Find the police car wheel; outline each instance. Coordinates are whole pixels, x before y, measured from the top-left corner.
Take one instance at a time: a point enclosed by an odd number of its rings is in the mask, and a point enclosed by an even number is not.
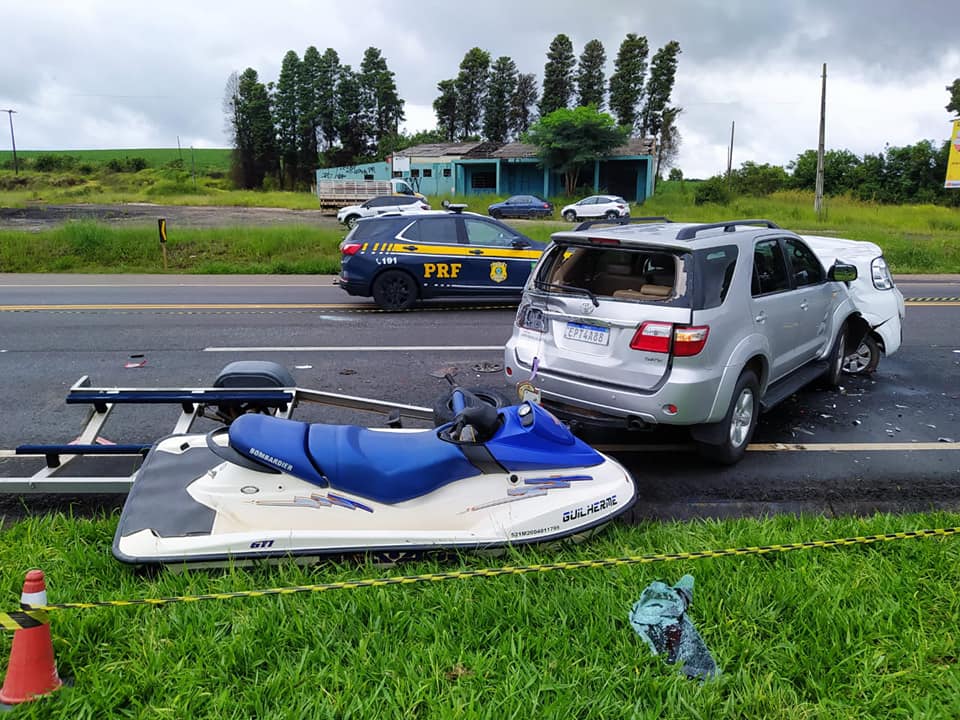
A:
[[[393,311],[407,310],[413,306],[417,299],[417,288],[413,279],[409,274],[398,270],[389,270],[378,276],[374,281],[372,289],[373,297],[377,305],[383,309]]]

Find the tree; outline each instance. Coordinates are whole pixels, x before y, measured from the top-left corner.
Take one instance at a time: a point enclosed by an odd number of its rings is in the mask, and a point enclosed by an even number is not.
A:
[[[629,134],[628,128],[618,126],[612,116],[589,106],[572,109],[560,108],[542,118],[530,128],[527,134],[527,141],[537,146],[537,154],[542,164],[549,169],[563,173],[565,178],[565,190],[568,195],[575,194],[581,169],[584,165],[609,156],[614,149],[625,142]]]
[[[337,164],[350,164],[368,159],[372,151],[371,142],[375,120],[369,104],[369,98],[365,96],[360,74],[353,71],[350,65],[343,65],[341,71],[337,86],[339,101],[337,120],[338,133],[341,143],[340,160]]]
[[[388,69],[386,60],[378,48],[370,47],[365,51],[360,68],[360,79],[364,89],[364,94],[367,99],[368,112],[373,116],[373,142],[379,146],[382,140],[389,135],[396,135],[399,130],[399,124],[404,118],[404,101],[399,98],[393,72]]]
[[[536,106],[538,97],[536,79],[534,75],[520,73],[517,78],[516,88],[510,102],[508,123],[510,135],[514,137],[520,137],[529,129],[535,118],[534,107]]]
[[[586,44],[580,57],[576,81],[578,89],[578,106],[594,105],[599,110],[603,109],[606,86],[604,75],[604,68],[606,61],[606,55],[602,43],[596,39],[592,39]]]
[[[543,92],[540,100],[539,111],[542,118],[560,108],[565,108],[569,105],[574,89],[573,71],[576,61],[571,40],[567,35],[561,33],[556,36],[550,44],[544,69]]]
[[[341,71],[339,56],[334,49],[328,48],[322,56],[316,70],[316,76],[313,80],[317,105],[315,120],[327,150],[331,149],[338,139],[337,125],[338,121],[338,109],[337,86]]]
[[[237,185],[247,189],[262,187],[265,176],[276,168],[276,147],[273,120],[271,115],[270,100],[266,87],[260,82],[256,70],[248,68],[238,77],[235,72],[228,78],[224,102],[228,126],[234,150],[232,156],[232,174]]]
[[[464,139],[479,132],[482,120],[482,112],[488,85],[488,77],[491,57],[487,51],[474,47],[466,53],[460,65],[460,71],[455,81],[457,104],[456,116],[457,122],[457,139]]]
[[[290,50],[284,55],[273,100],[274,120],[276,128],[281,165],[281,186],[291,187],[295,184],[298,172],[300,129],[300,106],[299,97],[300,59],[294,51]]]
[[[683,110],[678,107],[667,107],[663,112],[659,139],[657,143],[657,154],[656,177],[661,177],[662,170],[672,166],[678,155],[681,142],[681,135],[675,121]]]
[[[433,102],[434,111],[437,118],[437,127],[446,141],[451,142],[456,139],[458,126],[456,80],[452,79],[438,81],[437,88],[440,94]]]
[[[509,133],[509,112],[511,100],[515,92],[517,84],[517,70],[516,65],[512,59],[506,56],[501,56],[494,63],[490,72],[488,88],[484,108],[483,134],[486,139],[497,142],[505,142]]]
[[[629,33],[621,44],[615,62],[615,69],[609,84],[609,104],[611,112],[616,116],[620,124],[633,129],[638,117],[638,110],[644,87],[648,53],[648,41],[645,37]]]
[[[960,116],[960,78],[955,79],[951,85],[946,87],[946,89],[950,94],[950,101],[946,107],[946,110],[956,116]]]
[[[639,137],[656,137],[660,135],[664,112],[668,105],[674,85],[679,55],[681,51],[679,45],[676,41],[670,41],[654,55],[650,68],[650,76],[646,86],[646,101],[640,114],[639,123]]]
[[[299,120],[299,148],[298,167],[300,171],[298,181],[310,184],[318,161],[318,146],[317,129],[320,110],[318,87],[322,64],[322,58],[316,47],[310,45],[305,52],[300,67],[300,76],[298,85],[300,113]]]

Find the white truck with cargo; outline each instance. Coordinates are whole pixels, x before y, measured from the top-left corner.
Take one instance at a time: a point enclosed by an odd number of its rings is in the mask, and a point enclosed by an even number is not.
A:
[[[374,197],[380,196],[399,195],[415,196],[424,199],[423,195],[419,193],[405,180],[398,178],[387,180],[358,180],[336,179],[317,179],[317,194],[321,210],[331,209],[335,211],[342,207],[350,205],[358,205]]]

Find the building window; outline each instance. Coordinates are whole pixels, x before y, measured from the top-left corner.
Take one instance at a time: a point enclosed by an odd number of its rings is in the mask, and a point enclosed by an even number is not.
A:
[[[420,177],[420,170],[415,168],[411,170],[411,177]]]
[[[402,172],[398,170],[394,170],[393,172],[392,170],[392,177],[394,178],[398,178],[402,177]]]
[[[443,171],[443,177],[447,178],[451,177],[451,169],[449,168],[444,168]]]
[[[432,177],[432,169],[424,169],[423,172],[423,177],[427,178],[428,177]]]
[[[496,187],[496,172],[474,172],[471,176],[471,189],[492,189]]]
[[[364,180],[367,181],[371,181],[375,179],[373,174],[365,174],[364,176]]]

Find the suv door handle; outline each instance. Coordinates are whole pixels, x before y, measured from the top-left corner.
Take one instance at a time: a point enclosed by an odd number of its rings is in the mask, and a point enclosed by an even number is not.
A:
[[[807,299],[805,299],[800,303],[800,308],[803,310],[807,310],[808,306],[809,308],[809,303]]]
[[[468,252],[472,255],[483,255],[485,251],[477,249],[473,249],[475,250],[471,250]]]
[[[755,321],[758,323],[764,323],[766,319],[766,315],[765,311],[761,311],[758,315],[755,316]]]
[[[402,249],[409,251],[416,251],[419,247],[415,245],[407,245],[402,247],[404,248]]]

